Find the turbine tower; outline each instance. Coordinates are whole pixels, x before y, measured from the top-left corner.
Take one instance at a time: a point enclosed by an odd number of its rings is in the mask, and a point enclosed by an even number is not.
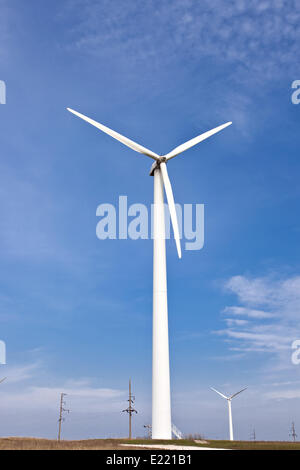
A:
[[[211,391],[212,390],[218,394],[223,398],[227,400],[228,405],[229,419],[229,425],[230,441],[234,441],[233,430],[232,414],[231,403],[232,399],[247,389],[248,388],[245,388],[234,394],[228,397],[223,394],[215,389],[211,387]]]
[[[166,155],[161,156],[125,137],[120,134],[72,109],[66,108],[72,113],[137,152],[147,156],[154,160],[151,170],[150,175],[154,177],[154,214],[153,241],[154,245],[153,254],[153,342],[152,365],[152,439],[172,439],[171,419],[169,349],[168,326],[167,285],[164,205],[164,189],[166,194],[178,255],[181,259],[181,249],[179,231],[176,211],[172,188],[169,178],[166,163],[173,158],[230,125],[231,121],[200,135],[177,147]]]

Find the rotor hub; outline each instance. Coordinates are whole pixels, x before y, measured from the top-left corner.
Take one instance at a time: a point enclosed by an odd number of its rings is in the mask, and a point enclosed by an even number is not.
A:
[[[151,167],[150,174],[150,176],[154,176],[154,171],[159,168],[161,163],[166,163],[167,160],[165,156],[161,156],[160,158],[159,156],[159,160],[156,160]]]

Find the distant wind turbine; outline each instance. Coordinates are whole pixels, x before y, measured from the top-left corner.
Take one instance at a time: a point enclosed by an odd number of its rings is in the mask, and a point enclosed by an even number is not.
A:
[[[211,387],[211,391],[212,390],[218,394],[223,398],[227,400],[228,405],[229,419],[229,424],[230,440],[232,441],[234,440],[233,431],[232,413],[231,404],[232,399],[247,389],[248,388],[245,388],[234,394],[228,397],[223,394],[215,389]]]
[[[166,194],[178,255],[181,259],[181,245],[176,211],[172,187],[168,175],[166,163],[171,159],[229,126],[231,122],[222,125],[200,135],[177,147],[166,155],[161,156],[120,134],[72,109],[66,108],[72,113],[137,152],[145,155],[154,160],[151,170],[150,175],[154,177],[154,219],[153,236],[154,250],[153,273],[153,347],[152,392],[152,439],[172,439],[170,391],[169,345],[168,330],[167,285],[166,263],[165,230],[164,199],[164,189]]]

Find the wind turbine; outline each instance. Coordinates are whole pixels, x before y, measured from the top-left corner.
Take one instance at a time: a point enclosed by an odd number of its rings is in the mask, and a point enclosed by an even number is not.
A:
[[[229,419],[229,424],[230,440],[232,441],[234,440],[233,433],[232,412],[231,405],[231,403],[232,399],[247,389],[248,388],[245,388],[232,395],[228,397],[223,394],[215,389],[211,387],[211,390],[215,391],[218,394],[223,398],[227,400],[228,405]]]
[[[169,178],[166,163],[173,158],[223,129],[233,123],[229,122],[200,135],[177,147],[166,155],[161,156],[120,134],[72,109],[66,108],[72,113],[137,152],[145,155],[154,160],[150,173],[154,178],[154,193],[153,242],[154,246],[153,255],[153,341],[152,364],[152,439],[172,439],[170,392],[169,348],[168,327],[167,286],[166,259],[165,232],[164,197],[164,188],[166,194],[178,255],[181,259],[181,248],[178,224],[173,192]]]

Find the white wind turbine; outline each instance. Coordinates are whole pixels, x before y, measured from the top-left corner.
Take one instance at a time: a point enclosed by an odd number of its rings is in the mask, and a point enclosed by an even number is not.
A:
[[[245,388],[234,394],[228,397],[223,394],[215,389],[211,387],[211,390],[215,391],[218,394],[223,398],[227,400],[228,405],[229,419],[229,426],[230,440],[232,441],[234,440],[233,431],[232,413],[231,404],[232,399],[247,389],[248,388]]]
[[[153,329],[152,396],[152,439],[172,439],[171,420],[170,386],[169,351],[168,324],[167,289],[165,234],[164,189],[166,194],[179,258],[181,258],[181,248],[178,224],[176,211],[172,188],[168,175],[166,163],[171,159],[232,124],[231,122],[222,125],[200,135],[177,147],[166,155],[161,156],[123,136],[103,125],[67,107],[67,110],[139,153],[143,154],[154,160],[151,170],[150,175],[154,177],[154,194],[153,241],[154,245],[153,274]]]

